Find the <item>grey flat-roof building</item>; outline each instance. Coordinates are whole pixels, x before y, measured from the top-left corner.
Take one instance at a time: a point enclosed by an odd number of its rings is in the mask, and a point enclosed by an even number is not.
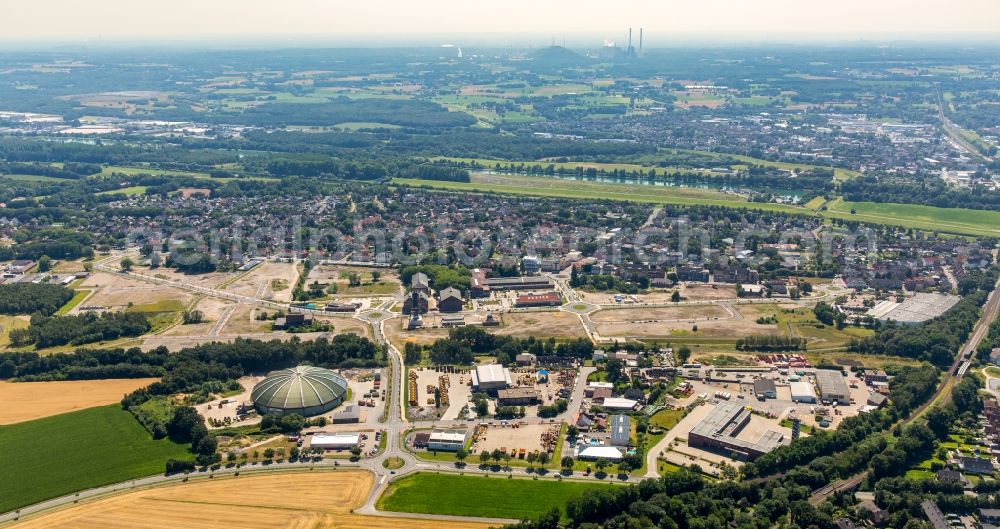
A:
[[[767,429],[755,440],[739,439],[739,435],[751,421],[751,411],[741,404],[726,402],[721,402],[689,432],[688,441],[689,446],[732,455],[747,459],[753,459],[774,449],[784,441],[784,433]]]
[[[610,434],[610,444],[613,446],[628,446],[630,442],[630,418],[626,415],[612,415]]]
[[[837,370],[817,369],[815,374],[821,400],[824,402],[836,402],[842,405],[850,405],[850,390],[841,371]]]

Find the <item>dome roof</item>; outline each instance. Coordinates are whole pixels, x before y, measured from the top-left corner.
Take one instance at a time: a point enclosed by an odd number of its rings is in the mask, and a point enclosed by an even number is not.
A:
[[[294,368],[276,371],[271,373],[253,388],[251,397],[256,407],[272,412],[297,413],[308,414],[317,410],[325,411],[339,404],[346,397],[348,384],[344,377],[328,369],[309,366],[299,366]]]

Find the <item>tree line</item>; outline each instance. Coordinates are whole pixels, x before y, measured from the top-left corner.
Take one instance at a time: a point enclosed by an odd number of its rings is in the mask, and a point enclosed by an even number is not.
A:
[[[451,364],[468,365],[473,363],[476,356],[496,356],[497,363],[506,365],[515,362],[517,354],[526,353],[534,354],[539,357],[554,356],[588,359],[593,356],[593,345],[587,338],[557,343],[554,337],[546,340],[536,339],[533,335],[523,339],[514,337],[492,334],[480,327],[467,326],[449,329],[448,337],[439,339],[426,346],[408,343],[404,351],[404,357],[408,363],[418,362],[422,356],[423,351],[426,351],[431,361],[436,364]]]

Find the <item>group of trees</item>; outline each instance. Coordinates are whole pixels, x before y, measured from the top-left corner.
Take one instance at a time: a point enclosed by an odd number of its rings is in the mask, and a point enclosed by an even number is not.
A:
[[[196,453],[196,462],[201,465],[210,465],[221,461],[221,457],[217,452],[217,441],[215,437],[210,435],[201,416],[194,408],[187,406],[181,406],[174,409],[173,415],[166,424],[166,431],[169,438],[178,443],[190,443],[192,452]],[[168,472],[172,469],[168,462],[167,468]]]
[[[461,182],[470,182],[470,176],[469,171],[460,168],[437,165],[431,165],[424,164],[412,166],[403,172],[402,176],[409,178],[444,181]]]
[[[814,307],[813,311],[816,318],[819,322],[825,325],[835,325],[839,329],[843,329],[846,325],[847,319],[845,314],[837,310],[829,304],[821,301]]]
[[[644,276],[636,276],[634,281],[628,281],[617,276],[606,274],[593,274],[578,271],[574,266],[571,273],[570,285],[575,288],[590,288],[597,291],[611,291],[626,294],[637,294],[641,291],[649,288],[650,282],[649,278]]]
[[[539,340],[532,336],[522,339],[514,337],[491,334],[480,327],[469,326],[450,329],[448,337],[439,339],[424,348],[420,346],[408,344],[404,351],[404,358],[411,363],[420,359],[425,348],[431,361],[437,364],[471,364],[476,356],[495,356],[499,364],[513,364],[517,355],[526,352],[542,357],[547,356],[571,357],[585,359],[593,356],[593,344],[587,339],[578,339],[559,343],[553,338]]]
[[[29,328],[13,329],[9,334],[10,342],[16,346],[32,344],[39,348],[43,348],[69,344],[79,345],[124,337],[139,336],[151,330],[151,325],[143,313],[123,311],[121,312],[87,313],[71,316],[44,316],[40,314],[32,315]]]
[[[73,291],[60,285],[43,283],[11,283],[7,284],[0,284],[0,314],[40,314],[44,316],[50,316],[73,298]]]
[[[431,288],[437,291],[450,287],[456,288],[464,293],[468,292],[471,282],[471,271],[464,267],[456,265],[450,266],[431,264],[426,265],[412,265],[403,267],[400,271],[400,276],[401,280],[404,285],[409,285],[413,275],[417,273],[423,273],[428,276]]]

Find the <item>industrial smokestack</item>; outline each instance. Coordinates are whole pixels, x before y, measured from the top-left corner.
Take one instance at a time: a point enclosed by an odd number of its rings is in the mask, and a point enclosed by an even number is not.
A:
[[[640,57],[642,55],[643,47],[643,29],[644,28],[640,27],[639,40],[639,53]]]
[[[630,27],[628,31],[628,35],[627,46],[626,52],[628,56],[631,56],[633,52],[631,51],[633,50],[632,45],[632,28]]]

